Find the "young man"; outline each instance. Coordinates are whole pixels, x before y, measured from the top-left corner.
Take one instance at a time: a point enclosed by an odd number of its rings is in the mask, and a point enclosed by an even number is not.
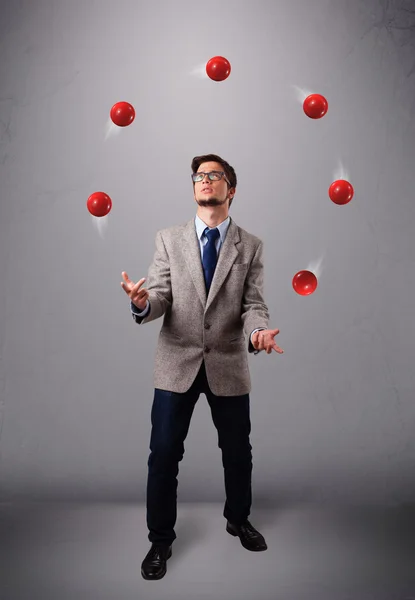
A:
[[[226,498],[223,515],[227,521],[226,529],[231,535],[238,536],[243,546],[250,551],[267,550],[264,538],[248,521],[251,505],[252,448],[249,439],[251,429],[249,403],[251,387],[247,350],[256,354],[261,350],[283,352],[273,341],[279,329],[268,329],[269,312],[263,298],[263,245],[260,239],[237,226],[228,214],[236,189],[237,178],[234,169],[216,154],[194,157],[191,165],[194,195],[197,206],[197,216],[184,224],[157,231],[155,256],[148,272],[147,288],[142,288],[145,278],[135,284],[124,271],[122,286],[129,297],[132,316],[137,324],[145,324],[164,315],[156,353],[154,376],[155,391],[151,415],[152,423],[147,490],[147,524],[152,545],[142,564],[141,572],[144,579],[160,579],[166,574],[166,560],[171,556],[177,512],[178,463],[183,459],[185,441],[194,407],[201,393],[205,394],[209,403],[223,458]],[[249,339],[247,348],[244,333]]]

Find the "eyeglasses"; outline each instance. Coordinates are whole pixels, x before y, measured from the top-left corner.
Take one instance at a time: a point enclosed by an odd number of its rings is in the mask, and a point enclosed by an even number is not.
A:
[[[218,181],[222,179],[223,176],[226,181],[230,186],[230,183],[225,174],[223,171],[213,171],[209,172],[202,172],[194,173],[191,175],[193,182],[198,182],[203,181],[203,180],[206,174],[208,176],[209,180],[214,181]]]

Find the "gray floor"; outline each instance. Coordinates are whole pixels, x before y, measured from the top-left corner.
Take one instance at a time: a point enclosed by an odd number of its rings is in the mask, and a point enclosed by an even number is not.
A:
[[[141,577],[140,565],[149,548],[144,505],[38,504],[0,504],[0,596],[1,600],[187,600],[411,600],[415,600],[415,510],[411,508],[369,509],[321,507],[299,505],[272,510],[253,509],[250,519],[266,538],[269,547],[266,552],[252,553],[242,547],[239,540],[226,533],[221,504],[197,505],[179,504],[173,555],[169,560],[167,574],[162,580],[149,582]]]

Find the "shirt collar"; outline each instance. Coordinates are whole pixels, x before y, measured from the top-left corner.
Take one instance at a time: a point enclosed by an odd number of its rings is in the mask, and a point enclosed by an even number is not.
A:
[[[197,214],[195,217],[195,224],[197,236],[200,241],[205,230],[207,225]],[[217,226],[220,236],[222,244],[225,238],[226,233],[230,223],[230,217],[228,216],[225,220],[218,225]]]

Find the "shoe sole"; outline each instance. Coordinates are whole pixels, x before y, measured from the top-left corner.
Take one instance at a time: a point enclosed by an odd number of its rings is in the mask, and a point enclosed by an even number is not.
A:
[[[143,567],[141,567],[141,571],[142,577],[146,580],[158,580],[162,579],[165,575],[167,571],[167,564],[166,567],[161,573],[156,576],[147,576],[143,570]],[[168,554],[166,558],[166,562],[172,555],[172,550],[170,549]]]
[[[239,537],[242,546],[246,549],[250,551],[258,552],[267,550],[267,545],[264,546],[266,547],[254,548],[250,547],[244,543],[235,531],[231,529],[226,524],[226,531],[231,535],[235,537]]]

